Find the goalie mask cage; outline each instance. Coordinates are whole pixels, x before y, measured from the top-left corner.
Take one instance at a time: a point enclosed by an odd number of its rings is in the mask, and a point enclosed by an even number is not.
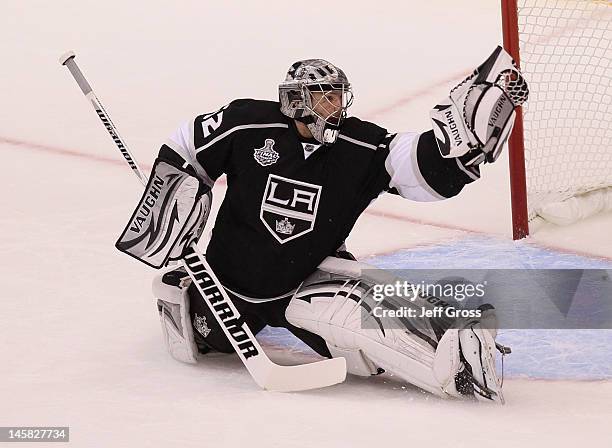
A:
[[[529,85],[530,97],[523,109],[518,111],[513,132],[509,140],[511,193],[514,240],[529,234],[529,224],[539,217],[558,223],[569,223],[612,205],[612,22],[612,0],[502,0],[502,19],[505,48],[519,64]]]

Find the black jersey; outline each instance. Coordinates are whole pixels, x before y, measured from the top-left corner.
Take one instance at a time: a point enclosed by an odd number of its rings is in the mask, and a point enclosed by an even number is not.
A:
[[[179,129],[162,148],[159,157],[172,158],[180,157],[183,163],[191,165],[205,183],[212,185],[223,174],[227,174],[227,191],[217,217],[206,253],[207,259],[222,283],[235,292],[254,298],[269,298],[283,295],[295,288],[328,256],[333,254],[344,242],[361,213],[381,192],[388,191],[416,200],[437,200],[457,194],[464,185],[478,177],[452,159],[441,159],[431,132],[423,134],[411,133],[391,134],[377,125],[351,117],[345,120],[336,143],[326,146],[300,137],[293,121],[280,113],[278,102],[243,99],[234,101],[216,112],[199,116]]]

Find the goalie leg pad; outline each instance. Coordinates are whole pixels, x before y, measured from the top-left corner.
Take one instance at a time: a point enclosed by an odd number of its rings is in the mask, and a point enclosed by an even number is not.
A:
[[[187,292],[188,276],[182,269],[175,269],[156,276],[153,281],[153,295],[156,299],[164,342],[169,353],[175,360],[191,364],[197,363],[197,356],[198,350],[195,342],[193,330],[190,320],[189,306],[190,302]],[[181,270],[185,277],[181,277]]]
[[[404,329],[397,329],[396,324],[378,326],[374,317],[370,315],[362,322],[362,308],[370,310],[376,305],[368,292],[372,285],[362,281],[359,277],[347,276],[352,271],[358,271],[362,265],[353,261],[327,258],[324,263],[326,268],[332,268],[332,272],[318,270],[307,279],[294,295],[286,310],[286,318],[291,324],[320,336],[325,340],[333,355],[346,356],[348,373],[362,376],[379,373],[381,369],[392,373],[410,383],[439,396],[447,396],[433,375],[431,367],[435,350],[430,344]]]
[[[374,283],[393,283],[393,278],[366,265],[353,261],[328,257],[310,277],[304,281],[291,300],[285,314],[290,323],[320,336],[325,340],[332,356],[345,356],[349,373],[366,376],[388,371],[410,383],[441,397],[461,397],[474,394],[472,383],[483,381],[482,377],[468,377],[470,387],[466,389],[457,384],[457,379],[481,368],[482,362],[472,357],[462,356],[462,347],[467,347],[471,339],[462,335],[469,330],[450,328],[441,331],[427,318],[414,319],[380,318],[371,313],[376,304],[371,293]],[[494,342],[494,330],[486,330],[488,335],[487,343]],[[494,371],[487,373],[486,383],[491,385]],[[423,300],[417,307],[435,306]],[[479,321],[471,320],[472,324],[477,325]]]

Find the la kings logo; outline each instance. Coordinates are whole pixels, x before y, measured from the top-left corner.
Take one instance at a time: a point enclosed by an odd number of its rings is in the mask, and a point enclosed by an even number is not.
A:
[[[279,243],[283,244],[312,231],[315,223],[322,187],[317,185],[294,180],[275,175],[269,174],[260,210],[260,219],[266,227]]]
[[[207,337],[211,330],[208,326],[207,324],[206,317],[204,316],[200,316],[196,313],[194,317],[193,324],[194,328],[204,337]]]

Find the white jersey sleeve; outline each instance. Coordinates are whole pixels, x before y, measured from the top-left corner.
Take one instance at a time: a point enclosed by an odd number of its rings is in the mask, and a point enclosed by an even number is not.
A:
[[[446,159],[441,156],[435,142],[432,130],[424,133],[410,132],[401,132],[394,135],[388,145],[388,154],[385,161],[385,168],[390,178],[389,187],[403,197],[410,200],[422,202],[431,202],[441,200],[455,196],[467,184],[479,178],[479,172],[473,168],[467,169],[459,159]]]
[[[196,158],[196,149],[194,141],[194,126],[195,120],[190,120],[182,124],[164,143],[166,146],[179,156],[184,161],[183,168],[189,165],[193,167],[199,178],[203,180],[206,184],[212,187],[214,182]]]
[[[417,159],[417,148],[420,134],[413,132],[397,133],[389,145],[389,154],[385,162],[385,166],[391,178],[389,186],[396,189],[401,196],[408,199],[421,202],[430,202],[445,199],[431,187],[423,177],[420,171]]]

